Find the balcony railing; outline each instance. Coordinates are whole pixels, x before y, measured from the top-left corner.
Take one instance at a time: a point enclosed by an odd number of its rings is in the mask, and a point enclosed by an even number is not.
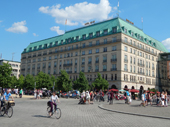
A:
[[[95,69],[95,72],[99,72],[99,69]]]
[[[138,66],[144,67],[146,65],[139,63],[138,62]]]
[[[103,71],[107,71],[107,69],[103,69]]]
[[[64,67],[68,66],[72,66],[72,63],[68,63],[63,65]]]
[[[115,59],[111,59],[111,62],[116,62],[117,61],[116,57]]]
[[[138,72],[138,74],[145,75],[145,73],[143,72]]]
[[[117,71],[117,68],[111,68],[111,71]]]

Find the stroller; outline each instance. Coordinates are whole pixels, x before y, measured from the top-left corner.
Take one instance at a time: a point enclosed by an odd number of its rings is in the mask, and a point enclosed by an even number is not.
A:
[[[86,102],[86,96],[85,98],[82,94],[78,104],[85,104]]]

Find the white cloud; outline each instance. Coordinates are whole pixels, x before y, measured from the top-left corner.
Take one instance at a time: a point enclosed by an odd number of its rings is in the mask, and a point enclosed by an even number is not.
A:
[[[116,5],[114,8],[113,6],[113,10],[117,10],[118,9]]]
[[[168,39],[162,41],[163,45],[169,50],[170,50],[170,38],[166,38]]]
[[[0,23],[4,21],[0,20]]]
[[[74,26],[72,25],[77,25],[82,22],[86,22],[91,20],[93,19],[101,21],[102,20],[108,19],[108,16],[111,12],[112,8],[108,0],[100,0],[100,3],[96,4],[85,2],[81,3],[77,3],[72,6],[64,7],[66,8],[61,8],[61,5],[59,4],[56,5],[51,7],[47,6],[45,7],[43,6],[39,8],[39,10],[40,12],[48,14],[55,18],[56,23],[64,25],[67,18],[67,25]]]
[[[40,36],[35,33],[33,33],[33,36]]]
[[[24,25],[26,25],[26,21],[22,21],[20,22],[16,22],[12,25],[13,26],[7,29],[6,30],[6,31],[16,33],[27,33],[28,32],[28,28]]]
[[[58,32],[56,33],[59,35],[64,34],[64,31],[59,29],[61,28],[58,26],[54,26],[49,29],[52,31]]]

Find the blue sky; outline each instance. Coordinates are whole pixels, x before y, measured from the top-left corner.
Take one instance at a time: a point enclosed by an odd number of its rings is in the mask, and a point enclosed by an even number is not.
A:
[[[13,51],[15,53],[14,57],[14,61],[20,61],[21,57],[21,53],[29,44],[29,43],[44,39],[58,35],[64,33],[65,27],[65,21],[67,18],[67,30],[68,30],[83,26],[85,22],[94,20],[97,22],[116,17],[117,10],[118,0],[73,0],[24,0],[1,0],[0,3],[0,55],[2,52],[2,58],[4,59],[11,60]],[[141,19],[143,16],[143,28],[145,33],[156,39],[162,42],[170,51],[170,16],[169,18],[170,7],[169,9],[170,1],[168,0],[119,0],[120,17],[124,19],[128,19],[133,22],[134,22],[135,26],[142,27]]]

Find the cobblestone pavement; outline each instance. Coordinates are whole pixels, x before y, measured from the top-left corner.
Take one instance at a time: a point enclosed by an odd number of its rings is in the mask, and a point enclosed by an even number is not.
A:
[[[99,102],[95,103],[97,104],[85,105],[78,105],[78,100],[74,99],[61,99],[61,103],[59,105],[62,111],[62,115],[60,119],[58,120],[53,117],[51,118],[47,118],[46,116],[46,112],[47,104],[46,106],[47,99],[38,100],[24,99],[15,99],[16,105],[14,108],[14,114],[12,118],[4,117],[0,117],[0,127],[51,127],[55,126],[60,127],[114,127],[112,126],[119,127],[144,127],[142,126],[149,127],[169,127],[170,125],[170,121],[168,120],[153,118],[135,116],[116,113],[111,112],[103,110],[97,107]]]
[[[155,105],[151,106],[149,102],[149,105],[145,107],[141,106],[139,108],[139,103],[140,105],[141,101],[131,101],[133,102],[129,105],[125,104],[125,101],[114,101],[114,104],[112,105],[107,104],[109,103],[105,104],[107,103],[103,104],[104,109],[105,108],[110,109],[118,111],[126,112],[138,114],[149,115],[155,116],[168,117],[170,118],[170,106],[168,107],[163,107],[157,106],[154,102],[153,104]]]

